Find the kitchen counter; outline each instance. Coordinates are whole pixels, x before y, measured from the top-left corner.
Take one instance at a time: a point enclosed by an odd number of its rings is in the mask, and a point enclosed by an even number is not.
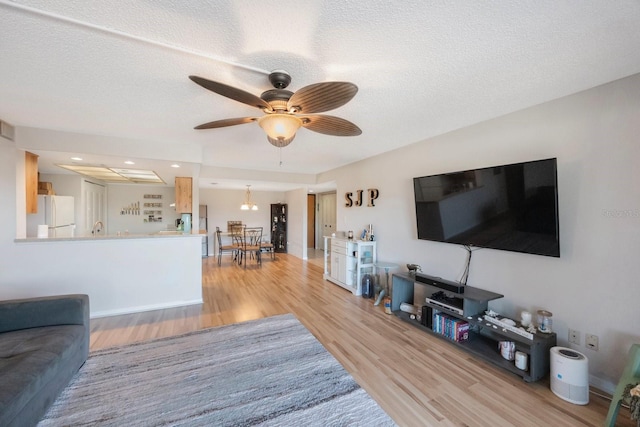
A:
[[[14,284],[15,296],[65,294],[82,293],[90,296],[90,317],[101,317],[168,308],[202,303],[202,254],[200,234],[175,233],[129,234],[97,236],[83,236],[63,238],[32,238],[14,239],[12,254],[19,259],[28,260],[33,270],[29,281],[12,280],[12,270],[2,271],[4,282]]]
[[[159,231],[161,232],[146,234],[127,234],[123,233],[119,234],[114,234],[91,236],[80,236],[56,238],[38,238],[34,237],[15,239],[13,241],[17,243],[40,242],[57,242],[80,241],[91,241],[114,240],[141,239],[168,238],[193,237],[201,237],[202,235],[197,232],[193,233],[185,233],[177,231]]]

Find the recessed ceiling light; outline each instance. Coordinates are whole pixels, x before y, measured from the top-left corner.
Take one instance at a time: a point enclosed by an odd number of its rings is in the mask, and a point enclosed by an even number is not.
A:
[[[77,161],[81,161],[84,159],[80,157],[71,157],[71,160]]]
[[[128,160],[123,162],[126,164],[129,165],[134,165],[135,163],[135,162]]]
[[[171,167],[175,168],[179,168],[181,166],[177,164],[172,164]]]

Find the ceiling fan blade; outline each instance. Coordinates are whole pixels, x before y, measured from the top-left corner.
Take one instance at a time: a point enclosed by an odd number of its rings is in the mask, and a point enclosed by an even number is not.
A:
[[[271,110],[271,106],[265,101],[259,97],[243,90],[221,83],[213,81],[196,76],[189,76],[190,79],[199,85],[218,94],[242,103],[258,108]]]
[[[218,128],[237,125],[242,124],[249,123],[257,120],[257,118],[247,117],[242,118],[235,118],[219,120],[206,123],[195,127],[194,129],[200,130],[203,129],[209,129]]]
[[[292,95],[287,104],[289,111],[299,113],[306,114],[324,112],[337,108],[345,104],[353,98],[359,89],[355,84],[347,82],[323,82],[306,86],[297,91]]]
[[[340,136],[356,136],[361,134],[362,132],[360,128],[354,124],[344,119],[337,117],[325,115],[301,115],[300,117],[303,122],[302,126],[310,130],[327,135]]]

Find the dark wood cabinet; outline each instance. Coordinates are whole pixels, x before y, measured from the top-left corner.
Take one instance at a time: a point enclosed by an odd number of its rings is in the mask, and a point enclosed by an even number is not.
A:
[[[271,216],[270,220],[271,224],[271,242],[274,247],[274,251],[278,253],[287,253],[287,204],[271,204]]]
[[[504,297],[503,295],[465,285],[464,293],[447,292],[448,299],[460,302],[458,309],[449,309],[444,305],[427,301],[424,296],[443,290],[417,281],[414,276],[406,274],[393,274],[392,285],[392,312],[403,320],[426,332],[433,334],[470,353],[522,377],[527,382],[539,381],[550,373],[550,349],[557,344],[556,333],[537,333],[528,338],[521,334],[514,332],[516,328],[508,329],[488,320],[484,313],[488,308],[488,301]],[[427,312],[433,315],[437,313],[443,314],[450,318],[461,319],[469,324],[468,340],[459,343],[435,331],[435,323],[419,321],[416,317],[400,309],[402,303],[410,304],[417,308],[428,307]],[[528,364],[525,370],[516,367],[513,361],[506,360],[501,356],[498,344],[501,340],[514,342],[515,349],[528,355]]]

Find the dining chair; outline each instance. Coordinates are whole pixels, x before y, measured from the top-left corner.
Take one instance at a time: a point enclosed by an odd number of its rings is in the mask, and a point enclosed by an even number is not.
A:
[[[221,258],[224,253],[229,253],[234,254],[232,258],[234,261],[237,257],[237,251],[239,250],[239,246],[233,243],[231,244],[223,245],[221,235],[222,233],[218,226],[216,229],[216,234],[218,245],[218,265],[221,265]]]
[[[232,244],[238,248],[234,257],[234,261],[240,263],[241,259],[240,258],[240,250],[244,244],[244,230],[246,226],[243,224],[234,224],[231,228],[231,232]]]
[[[239,264],[242,264],[244,259],[244,268],[246,268],[248,261],[247,255],[251,256],[255,256],[257,264],[261,266],[261,248],[260,244],[262,237],[263,227],[244,227],[243,239],[239,251]]]
[[[265,251],[271,254],[271,258],[275,260],[275,255],[274,244],[268,241],[262,241],[260,245],[261,247],[261,252]]]

